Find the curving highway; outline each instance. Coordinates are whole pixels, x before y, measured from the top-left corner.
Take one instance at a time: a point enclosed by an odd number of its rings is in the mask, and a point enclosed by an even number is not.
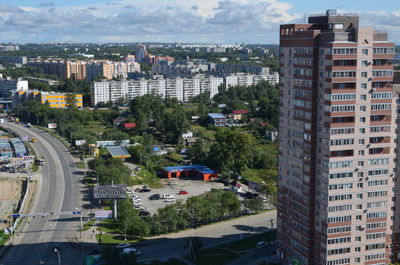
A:
[[[43,212],[50,212],[71,211],[81,207],[86,189],[81,183],[82,173],[75,165],[73,158],[68,150],[58,140],[46,133],[36,128],[27,128],[22,125],[6,122],[0,126],[12,130],[20,136],[29,136],[38,138],[38,142],[31,144],[38,157],[44,157],[46,164],[41,169],[41,175],[39,173],[38,186],[34,201],[30,211],[34,213]],[[78,264],[82,264],[82,250],[74,246],[70,242],[80,227],[80,217],[75,216],[53,216],[45,217],[27,218],[21,226],[17,229],[17,233],[11,241],[12,246],[0,260],[0,265],[22,264],[26,265],[35,264],[58,264],[58,259],[57,254],[52,251],[56,245],[60,250],[61,258],[61,264],[66,264],[71,265]]]

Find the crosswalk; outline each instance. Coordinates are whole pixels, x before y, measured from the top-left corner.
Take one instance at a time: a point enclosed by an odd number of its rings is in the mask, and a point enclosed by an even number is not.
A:
[[[14,236],[17,238],[22,242],[42,241],[48,241],[52,239],[73,239],[74,237],[74,233],[69,233],[65,234],[62,238],[58,238],[56,237],[54,232],[52,233],[22,233]]]

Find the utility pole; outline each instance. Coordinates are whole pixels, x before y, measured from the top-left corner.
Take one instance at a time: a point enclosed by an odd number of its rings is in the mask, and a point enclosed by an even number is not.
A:
[[[83,223],[83,207],[81,204],[80,213],[80,238],[82,238]]]

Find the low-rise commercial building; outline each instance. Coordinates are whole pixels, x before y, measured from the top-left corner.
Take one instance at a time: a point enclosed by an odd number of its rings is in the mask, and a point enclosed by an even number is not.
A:
[[[82,94],[69,94],[65,93],[47,92],[43,92],[35,90],[29,90],[25,91],[16,91],[12,98],[12,106],[15,107],[24,102],[31,100],[35,100],[43,104],[49,104],[50,107],[55,108],[64,108],[68,107],[68,105],[73,103],[76,107],[81,108],[83,107],[83,98]]]
[[[28,82],[27,80],[17,79],[19,80],[14,80],[10,78],[6,78],[4,79],[0,79],[0,98],[3,98],[10,99],[15,91],[27,91],[28,89]]]

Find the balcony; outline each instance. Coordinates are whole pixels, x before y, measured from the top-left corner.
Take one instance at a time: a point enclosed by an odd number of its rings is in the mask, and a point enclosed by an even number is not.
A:
[[[373,155],[388,154],[390,153],[390,147],[385,147],[381,148],[370,148],[369,151],[369,155]]]
[[[391,137],[385,136],[387,137],[370,137],[369,139],[369,143],[372,144],[390,143]]]
[[[331,151],[330,156],[331,158],[344,157],[354,156],[354,150],[339,150],[337,151]]]

